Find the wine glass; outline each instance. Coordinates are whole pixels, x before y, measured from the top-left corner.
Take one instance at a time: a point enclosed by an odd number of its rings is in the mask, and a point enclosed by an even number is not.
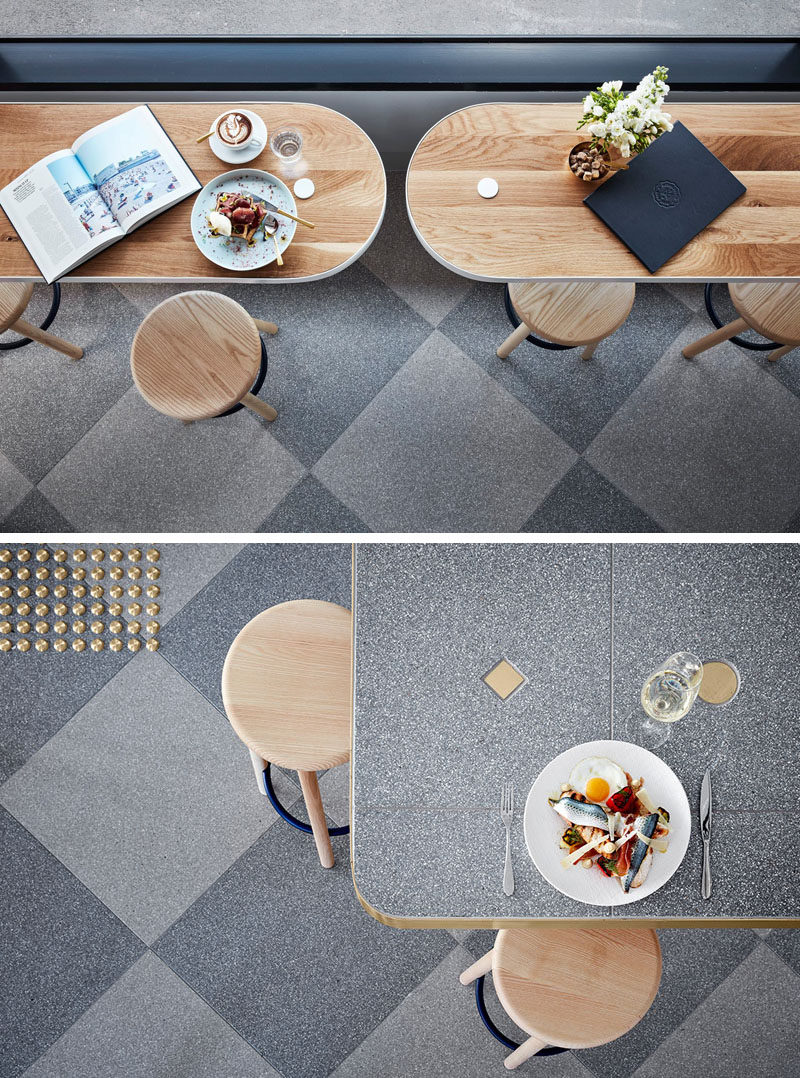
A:
[[[647,679],[641,691],[641,703],[647,717],[640,725],[642,739],[648,747],[657,747],[665,743],[670,735],[670,724],[679,721],[689,712],[697,697],[703,674],[702,661],[689,651],[679,651],[668,658]]]

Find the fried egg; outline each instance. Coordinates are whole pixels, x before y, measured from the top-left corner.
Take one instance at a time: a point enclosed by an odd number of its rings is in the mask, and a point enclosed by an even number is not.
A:
[[[593,756],[583,759],[576,764],[569,776],[569,783],[572,788],[586,796],[588,800],[597,803],[603,803],[611,796],[627,784],[626,772],[609,758]]]

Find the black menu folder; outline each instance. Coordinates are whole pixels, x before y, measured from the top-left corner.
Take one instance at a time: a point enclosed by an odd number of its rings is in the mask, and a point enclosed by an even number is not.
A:
[[[601,219],[651,272],[656,271],[747,190],[745,186],[679,121],[670,132],[664,133],[645,150],[633,159],[627,169],[616,172],[583,201]]]

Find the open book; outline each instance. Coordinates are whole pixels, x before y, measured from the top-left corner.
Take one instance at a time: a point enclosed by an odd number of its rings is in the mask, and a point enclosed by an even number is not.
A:
[[[150,109],[142,105],[97,126],[76,139],[71,148],[49,154],[0,191],[0,205],[49,284],[154,217],[202,187]]]

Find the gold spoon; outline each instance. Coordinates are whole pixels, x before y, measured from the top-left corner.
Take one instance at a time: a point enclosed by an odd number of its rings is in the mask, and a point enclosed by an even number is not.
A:
[[[279,267],[283,266],[284,262],[279,247],[277,237],[277,221],[274,229],[270,230],[265,222],[264,229],[265,234],[271,237],[273,241],[276,255],[276,260]]]
[[[212,136],[215,132],[213,128],[212,130],[207,132],[207,133],[196,139],[196,143],[201,143]]]

